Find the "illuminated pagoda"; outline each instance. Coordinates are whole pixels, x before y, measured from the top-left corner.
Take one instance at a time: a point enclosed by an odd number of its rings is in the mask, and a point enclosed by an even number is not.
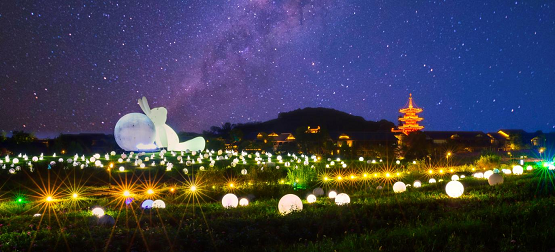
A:
[[[398,127],[398,129],[392,129],[392,132],[401,132],[407,135],[411,132],[421,130],[425,128],[417,123],[424,119],[416,115],[424,110],[421,108],[419,108],[413,105],[412,94],[410,94],[408,104],[408,106],[399,110],[399,112],[404,114],[404,116],[399,118],[399,121],[403,123],[403,125]]]

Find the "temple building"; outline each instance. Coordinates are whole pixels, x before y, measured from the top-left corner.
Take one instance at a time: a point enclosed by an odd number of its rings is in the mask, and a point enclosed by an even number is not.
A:
[[[421,113],[424,110],[413,105],[412,94],[410,94],[408,104],[405,108],[400,109],[399,112],[404,114],[402,118],[400,116],[399,121],[404,124],[400,126],[399,125],[398,129],[392,129],[392,132],[401,132],[407,135],[412,132],[421,130],[425,128],[417,123],[423,120],[423,118],[419,117],[417,113]]]

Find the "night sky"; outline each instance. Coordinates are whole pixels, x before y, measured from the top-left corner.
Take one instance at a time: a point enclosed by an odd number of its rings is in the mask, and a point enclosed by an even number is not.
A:
[[[520,128],[529,131],[555,131],[555,4],[544,1],[453,1],[288,0],[274,1],[259,0],[199,1],[63,1],[59,0],[25,1],[0,1],[0,129],[33,131],[39,136],[64,132],[112,132],[119,117],[132,112],[142,112],[136,100],[146,95],[151,107],[164,106],[168,109],[168,124],[178,131],[201,131],[228,121],[233,123],[259,121],[276,118],[278,113],[305,107],[329,107],[373,120],[386,119],[397,123],[398,109],[406,104],[409,93],[413,94],[416,104],[423,109],[425,130],[472,130],[495,131],[501,128]]]

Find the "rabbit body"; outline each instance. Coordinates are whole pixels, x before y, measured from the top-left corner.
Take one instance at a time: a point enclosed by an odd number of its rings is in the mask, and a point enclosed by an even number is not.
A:
[[[179,138],[175,131],[171,127],[166,124],[167,116],[167,111],[164,107],[160,107],[152,109],[151,110],[145,97],[143,97],[137,101],[141,108],[146,115],[151,119],[155,126],[156,132],[156,145],[160,148],[166,147],[169,150],[181,151],[190,150],[204,150],[205,146],[205,142],[204,138],[200,137],[195,138],[191,140],[181,143],[179,142]]]

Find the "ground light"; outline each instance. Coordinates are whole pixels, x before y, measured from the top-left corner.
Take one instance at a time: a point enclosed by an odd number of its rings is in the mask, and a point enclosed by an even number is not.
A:
[[[105,213],[103,209],[99,207],[95,207],[97,208],[93,208],[91,212],[93,216],[99,217],[99,218],[103,216],[104,216]]]
[[[311,194],[307,196],[307,201],[308,203],[312,203],[316,202],[317,199],[315,195],[313,194]]]
[[[131,194],[129,190],[124,190],[123,193],[124,198],[125,197],[129,197]]]
[[[449,196],[452,198],[456,198],[460,197],[463,193],[464,191],[464,187],[461,182],[453,180],[448,183],[447,184],[445,189],[448,196]]]
[[[239,202],[239,205],[242,206],[248,206],[249,202],[248,199],[244,198],[241,198]]]
[[[77,193],[73,193],[72,196],[73,199],[77,199],[78,198],[78,194]]]

